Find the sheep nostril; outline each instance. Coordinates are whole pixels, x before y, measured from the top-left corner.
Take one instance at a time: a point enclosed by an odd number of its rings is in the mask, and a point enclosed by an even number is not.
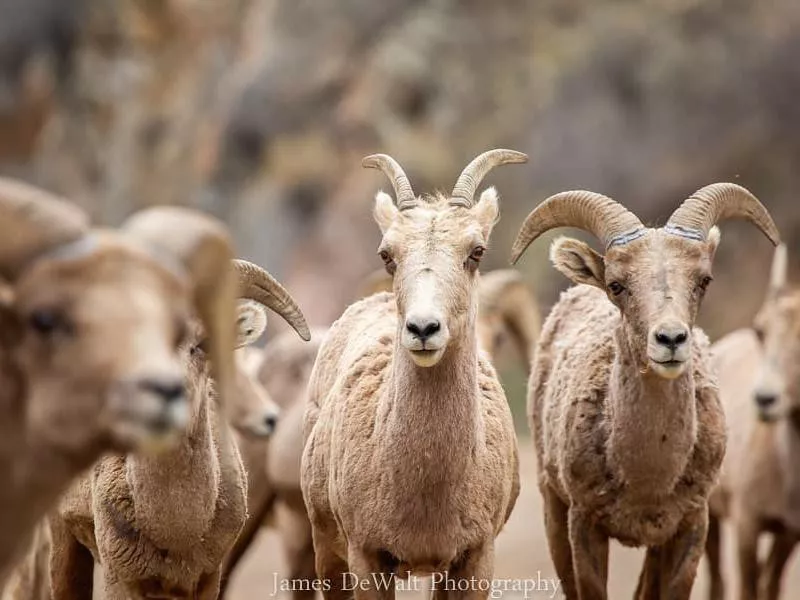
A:
[[[773,394],[765,393],[758,393],[755,395],[755,399],[757,406],[761,409],[765,409],[769,408],[775,404],[777,400],[777,396]]]
[[[437,333],[441,328],[440,322],[436,319],[417,319],[413,320],[407,320],[406,327],[409,332],[417,338],[424,342],[425,341]]]
[[[264,424],[267,430],[271,432],[276,428],[278,420],[275,415],[269,415],[264,418]]]
[[[684,344],[688,341],[688,333],[682,329],[680,330],[675,330],[671,331],[663,330],[656,332],[655,336],[655,340],[658,344],[668,348],[674,352],[678,347]]]

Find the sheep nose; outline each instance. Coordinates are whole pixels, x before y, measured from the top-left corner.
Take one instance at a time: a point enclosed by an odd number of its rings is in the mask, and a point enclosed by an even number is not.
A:
[[[421,341],[424,342],[435,334],[440,331],[441,327],[439,320],[432,318],[409,318],[406,322],[406,328],[412,335]]]
[[[679,347],[687,342],[689,336],[687,328],[682,325],[667,325],[659,327],[655,334],[655,340],[658,344],[668,348],[673,352]]]
[[[139,388],[155,395],[159,396],[168,403],[176,402],[184,398],[185,394],[185,387],[183,381],[179,379],[158,379],[148,378],[139,382]]]
[[[774,394],[766,392],[757,392],[755,396],[755,400],[758,408],[763,410],[768,409],[774,405],[777,401],[777,396]]]
[[[278,419],[277,415],[267,415],[264,419],[264,424],[267,430],[270,432],[274,431],[277,425]]]

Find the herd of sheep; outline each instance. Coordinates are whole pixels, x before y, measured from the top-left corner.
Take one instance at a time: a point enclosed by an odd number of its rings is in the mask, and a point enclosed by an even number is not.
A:
[[[498,193],[478,186],[493,167],[527,161],[523,153],[492,149],[466,165],[450,194],[417,195],[399,164],[388,155],[369,155],[362,164],[385,173],[396,196],[378,192],[374,206],[385,272],[366,281],[362,294],[329,329],[309,330],[299,306],[269,272],[236,256],[225,226],[192,209],[156,206],[133,215],[118,229],[91,228],[86,214],[61,198],[19,182],[0,179],[0,588],[3,600],[92,599],[97,580],[106,600],[223,597],[231,575],[262,526],[281,531],[289,579],[306,583],[293,591],[294,600],[311,600],[319,590],[330,600],[394,598],[394,589],[367,583],[381,576],[443,573],[467,586],[433,590],[433,597],[486,598],[494,574],[494,541],[514,508],[520,489],[518,449],[511,412],[493,364],[502,335],[510,335],[529,366],[528,415],[535,450],[548,546],[564,597],[577,600],[607,599],[609,540],[647,549],[635,599],[688,600],[702,555],[709,557],[711,600],[726,597],[721,567],[721,520],[729,520],[735,533],[740,599],[778,599],[782,574],[800,534],[800,296],[787,281],[787,251],[766,208],[744,188],[727,182],[705,186],[680,205],[662,228],[651,228],[613,199],[588,191],[560,192],[541,203],[526,217],[511,253],[514,263],[537,238],[556,227],[581,228],[602,242],[603,255],[576,239],[559,238],[551,245],[550,260],[572,283],[542,324],[536,301],[514,269],[477,275],[499,212]],[[712,344],[694,322],[711,278],[721,220],[747,219],[777,246],[766,300],[753,325]],[[266,308],[275,311],[295,329],[274,337],[263,350],[252,345],[266,329]],[[772,534],[770,553],[762,562],[757,551],[762,532]],[[345,588],[345,575],[369,584]]]

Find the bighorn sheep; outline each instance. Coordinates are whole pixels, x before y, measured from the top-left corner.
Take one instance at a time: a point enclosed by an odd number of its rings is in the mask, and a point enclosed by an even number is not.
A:
[[[716,343],[712,350],[720,381],[720,393],[728,420],[729,440],[719,484],[712,494],[707,553],[710,565],[712,600],[723,600],[724,592],[720,566],[720,518],[731,517],[736,532],[741,598],[751,600],[758,598],[776,600],[779,596],[783,571],[800,536],[800,419],[800,289],[787,285],[787,248],[782,245],[776,250],[768,294],[752,328],[733,332]],[[770,557],[762,566],[757,556],[758,540],[762,533],[773,533]]]
[[[102,459],[93,469],[90,480],[75,487],[60,505],[59,516],[51,519],[53,540],[51,580],[56,598],[78,597],[91,598],[91,568],[96,560],[103,568],[106,598],[189,597],[204,599],[217,599],[223,561],[237,539],[247,515],[246,474],[233,436],[228,431],[228,425],[214,401],[214,383],[209,376],[204,353],[204,335],[199,328],[183,348],[193,412],[188,430],[178,447],[155,457],[115,456]],[[301,312],[287,292],[264,270],[246,261],[235,261],[242,297],[256,300],[278,312],[306,340],[310,334]],[[238,345],[250,343],[263,333],[246,319],[238,323],[243,329]],[[255,433],[269,415],[257,410]],[[83,565],[87,572],[78,577],[78,565]],[[83,582],[78,592],[74,583],[77,577]],[[267,319],[258,319],[263,327]],[[238,388],[233,397],[239,400]]]
[[[719,240],[718,220],[735,217],[748,218],[775,244],[780,236],[766,209],[745,188],[725,183],[704,187],[683,203],[662,229],[647,229],[636,216],[608,197],[585,191],[564,192],[551,197],[529,214],[513,246],[512,262],[516,262],[529,244],[549,229],[575,226],[593,234],[604,243],[604,257],[580,241],[562,238],[553,243],[551,259],[556,268],[579,285],[565,292],[545,322],[529,382],[528,413],[536,450],[550,552],[567,598],[606,598],[609,537],[628,545],[648,547],[636,595],[640,599],[689,599],[708,526],[708,496],[716,480],[724,454],[726,438],[724,416],[709,358],[708,339],[693,324],[711,277],[712,262]]]
[[[478,307],[477,270],[498,214],[498,197],[494,188],[486,189],[474,203],[475,189],[492,166],[526,161],[526,155],[508,150],[492,150],[477,157],[462,172],[449,198],[443,195],[416,197],[398,162],[384,154],[365,157],[364,167],[379,168],[392,179],[397,204],[384,192],[377,193],[374,214],[383,235],[379,253],[388,271],[394,273],[394,294],[380,293],[351,305],[329,331],[318,354],[311,378],[305,417],[306,443],[302,459],[301,484],[311,523],[318,576],[332,583],[326,597],[344,597],[342,575],[349,570],[362,582],[369,582],[373,573],[448,572],[451,578],[479,581],[492,579],[494,540],[508,518],[519,491],[518,456],[511,413],[491,363],[478,349],[476,325]],[[393,589],[384,591],[357,589],[356,597],[393,596]],[[488,588],[476,585],[469,595],[486,597]],[[447,593],[439,587],[437,597]]]
[[[10,294],[4,294],[0,308],[0,414],[0,558],[0,586],[37,525],[74,479],[106,451],[140,449],[160,445],[185,427],[188,403],[183,394],[183,369],[177,351],[193,301],[208,332],[212,368],[224,399],[232,386],[235,284],[230,263],[232,249],[225,229],[215,220],[190,210],[173,207],[152,208],[134,215],[120,231],[91,230],[82,211],[57,197],[23,183],[2,179],[0,183],[0,277],[10,284]]]

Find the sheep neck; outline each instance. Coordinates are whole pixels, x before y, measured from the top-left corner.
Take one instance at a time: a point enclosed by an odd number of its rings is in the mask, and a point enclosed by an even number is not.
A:
[[[199,403],[188,432],[177,447],[157,456],[138,456],[130,455],[127,459],[127,479],[133,496],[137,527],[149,540],[162,549],[178,549],[178,545],[194,539],[198,543],[211,526],[216,510],[220,480],[220,465],[216,435],[219,425],[217,412],[209,405],[214,401],[204,397]]]
[[[478,442],[479,420],[477,403],[478,389],[477,378],[478,360],[474,313],[465,327],[467,334],[458,339],[451,340],[445,354],[437,365],[427,368],[417,366],[399,342],[395,342],[391,380],[384,403],[387,443],[382,446],[388,450],[386,458],[393,463],[407,466],[402,469],[404,488],[417,495],[421,488],[445,494],[447,487],[463,481],[462,477]],[[407,469],[408,464],[416,465],[416,469]]]
[[[800,417],[793,414],[777,423],[778,446],[781,470],[783,475],[785,511],[785,516],[788,526],[794,530],[800,530],[800,471],[797,466],[800,459]]]
[[[643,372],[637,357],[628,344],[624,330],[620,328],[616,337],[616,356],[610,372],[609,399],[606,409],[609,426],[608,448],[609,464],[614,465],[629,494],[658,498],[671,492],[686,468],[696,441],[697,427],[695,389],[691,363],[683,375],[673,380],[664,379],[651,372]]]

